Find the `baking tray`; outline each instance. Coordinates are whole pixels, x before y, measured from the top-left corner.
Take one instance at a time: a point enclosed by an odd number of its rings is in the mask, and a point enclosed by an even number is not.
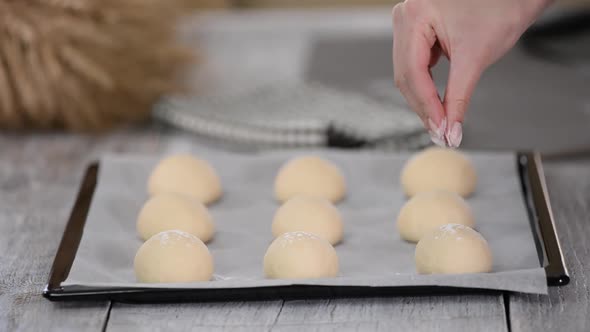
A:
[[[319,298],[392,296],[432,294],[451,294],[501,292],[497,290],[471,289],[462,287],[432,286],[405,286],[387,287],[298,285],[243,288],[200,289],[186,288],[175,289],[165,288],[109,287],[62,285],[67,276],[74,261],[82,236],[86,219],[97,183],[99,163],[93,163],[87,169],[60,244],[57,251],[43,296],[53,301],[68,300],[113,300],[123,302],[162,302],[247,300]],[[517,168],[520,179],[524,202],[527,210],[540,262],[544,265],[548,286],[560,286],[569,283],[569,278],[556,232],[540,156],[537,152],[517,153]]]

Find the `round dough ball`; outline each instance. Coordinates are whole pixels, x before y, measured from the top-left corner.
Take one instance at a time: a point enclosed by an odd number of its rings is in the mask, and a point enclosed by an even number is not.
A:
[[[346,188],[344,176],[338,167],[331,162],[322,158],[315,156],[303,156],[291,160],[282,166],[275,180],[275,195],[278,200],[283,202],[297,195],[305,195],[325,198],[335,203],[339,201],[345,196]]]
[[[140,236],[144,241],[156,234],[165,231],[174,229],[184,231],[197,237],[204,242],[209,241],[213,236],[215,229],[212,218],[207,209],[202,203],[195,198],[180,194],[170,193],[163,193],[152,196],[144,205],[139,214],[137,221],[137,230]]]
[[[477,180],[474,166],[466,156],[456,150],[436,147],[431,147],[415,155],[407,162],[402,171],[401,178],[401,182],[406,194],[410,197],[420,192],[438,190],[445,190],[454,192],[464,197],[469,196],[475,189]]]
[[[490,272],[492,269],[492,255],[487,242],[482,235],[471,228],[464,225],[456,224],[447,224],[428,234],[422,238],[416,246],[415,255],[415,260],[418,273],[425,274],[453,274]]]
[[[273,241],[269,247],[264,257],[264,273],[268,278],[279,279],[325,278],[337,276],[339,268],[338,258],[335,249],[325,240],[313,234],[297,231],[296,232],[286,233],[280,236]]]
[[[152,172],[148,182],[148,192],[152,195],[168,192],[184,194],[195,198],[206,204],[212,203],[220,198],[222,194],[221,183],[219,177],[212,166],[207,161],[185,154],[181,154],[168,157],[159,162]]]
[[[417,194],[407,201],[400,211],[397,221],[398,231],[403,239],[412,242],[418,242],[425,235],[435,230],[439,227],[443,225],[452,223],[465,225],[470,227],[474,227],[474,218],[468,205],[462,197],[455,193],[446,191],[437,190],[430,192],[422,192]]]
[[[275,214],[272,226],[272,231],[274,238],[286,233],[297,231],[302,231],[314,234],[328,241],[333,245],[341,241],[343,232],[342,218],[339,212],[333,204],[325,198],[300,195],[290,199],[279,208]]]
[[[188,233],[177,230],[171,230],[156,234],[143,244],[139,249],[135,257],[134,264],[135,275],[138,282],[149,283],[177,283],[206,281],[210,280],[213,274],[213,259],[208,249],[204,243],[196,237]]]

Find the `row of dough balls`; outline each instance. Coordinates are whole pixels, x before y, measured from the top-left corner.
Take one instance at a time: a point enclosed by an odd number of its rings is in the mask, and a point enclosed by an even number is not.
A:
[[[148,180],[148,192],[151,196],[141,209],[137,222],[137,231],[144,243],[137,252],[134,262],[136,277],[140,282],[185,282],[210,280],[214,269],[213,259],[205,244],[213,237],[215,230],[214,224],[206,206],[222,198],[222,189],[220,179],[212,166],[206,161],[187,155],[175,155],[162,160],[154,169]],[[332,245],[338,243],[342,237],[342,223],[340,213],[332,203],[341,200],[345,194],[344,178],[338,168],[329,162],[314,156],[293,159],[280,168],[275,181],[275,197],[284,204],[278,209],[272,223],[272,233],[277,239],[270,245],[264,260],[265,275],[270,278],[312,278],[318,273],[304,267],[319,256],[326,255],[337,259],[330,264],[320,264],[332,275],[338,271],[338,261]],[[310,257],[301,254],[293,256],[304,243],[306,247],[320,249],[321,255],[315,255],[316,250],[308,250]],[[302,229],[310,232],[296,232]],[[292,262],[285,266],[282,262]]]
[[[475,191],[477,179],[475,169],[469,159],[458,151],[438,148],[430,148],[416,155],[408,161],[402,172],[401,179],[407,195],[411,197],[401,209],[397,221],[397,227],[401,237],[407,241],[416,243],[415,260],[417,271],[424,274],[439,273],[453,274],[490,272],[492,268],[492,256],[487,242],[482,235],[473,229],[475,223],[473,214],[468,204],[463,197],[470,196]]]
[[[339,261],[336,251],[333,246],[342,240],[343,232],[343,226],[341,214],[333,204],[342,200],[346,194],[346,184],[343,174],[337,166],[327,160],[314,156],[305,156],[292,159],[281,167],[276,177],[274,186],[275,198],[284,204],[277,210],[272,223],[272,233],[275,239],[268,248],[263,259],[263,265],[265,277],[275,279],[299,279],[337,277],[339,270]]]
[[[154,168],[148,180],[147,189],[150,197],[140,210],[137,220],[137,231],[141,239],[145,241],[137,251],[134,261],[134,269],[137,281],[147,283],[178,283],[210,280],[214,271],[214,263],[213,258],[205,243],[211,240],[215,232],[214,222],[206,206],[220,199],[222,195],[222,188],[220,179],[214,168],[206,161],[182,154],[165,158]]]
[[[417,271],[424,274],[437,273],[475,273],[490,272],[492,267],[492,256],[487,242],[480,233],[474,230],[474,217],[468,204],[461,196],[449,191],[436,190],[416,194],[401,208],[397,221],[397,227],[401,237],[406,241],[417,243],[415,254],[415,259]]]
[[[148,191],[151,196],[161,193],[177,193],[186,195],[199,200],[204,204],[208,205],[220,199],[223,193],[220,178],[210,163],[205,160],[196,158],[190,155],[182,154],[171,156],[161,161],[152,172],[148,181]],[[291,160],[282,166],[275,179],[274,188],[274,194],[277,201],[284,202],[297,195],[305,195],[325,198],[334,203],[343,199],[346,193],[346,186],[344,178],[339,168],[331,162],[316,156],[303,156]]]
[[[473,165],[463,154],[454,150],[435,147],[427,149],[413,156],[404,166],[401,176],[401,184],[407,196],[411,197],[420,192],[436,190],[444,190],[456,193],[464,197],[471,195],[475,189],[477,178]],[[148,191],[151,196],[161,193],[172,193],[183,194],[194,198],[207,205],[220,199],[223,191],[220,179],[214,168],[207,161],[188,155],[181,154],[166,158],[157,165],[150,176],[148,182]],[[291,160],[281,167],[275,179],[274,188],[275,196],[279,201],[284,202],[293,197],[299,195],[322,197],[334,203],[338,202],[346,196],[346,185],[344,177],[340,169],[333,163],[317,156],[303,156]]]

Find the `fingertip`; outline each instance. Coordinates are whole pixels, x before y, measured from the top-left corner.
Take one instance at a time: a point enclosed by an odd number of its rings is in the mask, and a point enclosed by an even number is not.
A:
[[[439,123],[435,123],[432,118],[428,118],[428,126],[429,130],[428,131],[431,137],[432,142],[433,142],[437,145],[442,146],[446,146],[446,141],[447,121],[444,117]]]
[[[460,145],[462,141],[463,133],[462,122],[453,122],[448,128],[445,137],[449,147],[454,148],[458,148]]]
[[[453,98],[447,95],[443,104],[447,115],[448,123],[445,137],[449,147],[454,148],[458,148],[462,142],[463,134],[463,125],[466,113],[470,102],[467,99]],[[468,90],[465,94],[471,93],[472,90]]]
[[[452,100],[446,99],[444,102],[444,107],[446,111],[447,117],[447,127],[445,137],[449,147],[454,148],[458,148],[462,142],[463,132],[463,124],[466,112],[468,107],[468,101],[464,99],[458,99]]]

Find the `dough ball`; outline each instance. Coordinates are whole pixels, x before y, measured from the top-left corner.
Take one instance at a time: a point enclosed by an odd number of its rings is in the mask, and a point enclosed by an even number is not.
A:
[[[196,237],[188,233],[177,230],[171,230],[156,234],[143,244],[139,249],[135,257],[134,264],[135,275],[138,282],[149,283],[176,283],[206,281],[211,279],[213,272],[213,259],[208,249],[204,243]]]
[[[492,268],[492,255],[487,242],[483,236],[468,226],[457,224],[447,224],[428,234],[423,237],[416,246],[415,255],[416,266],[418,273],[425,274],[451,274],[474,273],[490,272]]]
[[[432,147],[425,150],[412,157],[405,165],[401,175],[401,182],[406,194],[410,197],[420,192],[438,190],[445,190],[454,192],[464,197],[469,196],[475,189],[477,180],[474,166],[468,158],[463,154],[455,150],[436,147]]]
[[[305,195],[325,198],[335,203],[339,201],[345,196],[346,188],[344,176],[338,167],[331,162],[316,156],[303,156],[291,160],[282,166],[275,180],[275,195],[278,200],[283,202],[297,195]]]
[[[342,219],[340,213],[332,203],[325,198],[300,195],[290,199],[279,208],[275,214],[272,226],[272,231],[274,238],[286,233],[297,231],[302,231],[316,235],[328,241],[333,245],[341,241],[343,230]]]
[[[279,279],[325,278],[337,276],[339,268],[338,258],[335,249],[331,246],[329,242],[315,235],[306,232],[296,231],[297,232],[286,233],[280,236],[273,241],[269,247],[264,257],[264,273],[268,278]]]
[[[407,201],[400,211],[397,221],[398,231],[403,239],[412,242],[418,242],[425,235],[435,230],[439,227],[446,224],[462,224],[470,227],[474,227],[474,219],[470,208],[463,198],[457,194],[452,192],[438,190],[430,192],[422,192],[417,194]]]
[[[152,172],[148,182],[148,192],[152,195],[160,193],[168,192],[184,194],[198,199],[205,204],[211,203],[221,198],[222,190],[219,177],[212,166],[207,161],[185,154],[181,154],[168,157],[162,160],[155,168]]]
[[[194,198],[182,194],[168,193],[163,193],[152,196],[144,205],[139,214],[137,222],[137,230],[140,236],[144,241],[157,234],[163,231],[176,229],[186,232],[195,236],[204,242],[208,241],[212,238],[215,229],[212,218],[207,209],[201,202]]]

